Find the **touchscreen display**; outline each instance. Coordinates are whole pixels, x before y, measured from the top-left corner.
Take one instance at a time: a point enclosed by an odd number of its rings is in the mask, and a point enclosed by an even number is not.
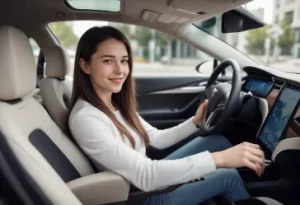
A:
[[[249,80],[248,80],[245,86],[246,89],[250,91],[258,93],[264,95],[264,96],[268,94],[272,87],[273,83],[273,82],[265,80],[251,79]]]
[[[299,105],[300,95],[300,90],[296,88],[286,86],[284,87],[272,108],[266,120],[257,137],[259,142],[263,147],[265,149],[269,152],[273,152],[276,146],[280,139],[281,135],[282,135],[289,120],[292,116]]]

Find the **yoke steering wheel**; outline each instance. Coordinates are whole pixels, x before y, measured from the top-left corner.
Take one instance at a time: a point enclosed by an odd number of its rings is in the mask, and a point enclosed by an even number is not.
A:
[[[241,80],[242,76],[240,66],[236,61],[231,59],[227,59],[218,65],[213,72],[208,81],[205,90],[207,99],[209,100],[206,121],[202,127],[203,131],[207,133],[216,133],[225,125],[227,120],[232,116],[238,104],[241,90]],[[232,80],[231,84],[229,83],[218,83],[216,84],[219,74],[223,72],[228,66],[232,66]]]

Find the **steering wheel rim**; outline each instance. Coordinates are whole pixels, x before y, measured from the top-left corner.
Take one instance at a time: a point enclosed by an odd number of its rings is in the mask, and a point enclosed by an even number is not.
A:
[[[231,117],[235,110],[240,97],[242,76],[241,70],[239,65],[236,60],[231,59],[227,59],[222,62],[215,68],[206,85],[205,91],[207,99],[209,100],[208,107],[208,115],[207,119],[202,128],[206,133],[215,133],[219,131],[226,123],[229,117]],[[229,66],[231,66],[233,70],[232,73],[232,84],[230,90],[223,96],[219,99],[226,99],[226,101],[222,106],[218,106],[221,102],[213,103],[217,105],[210,105],[212,104],[211,100],[213,99],[215,94],[218,90],[216,86],[214,85],[220,73],[221,73]],[[217,112],[222,111],[223,108],[223,112],[217,121],[217,124],[211,125],[215,117]]]

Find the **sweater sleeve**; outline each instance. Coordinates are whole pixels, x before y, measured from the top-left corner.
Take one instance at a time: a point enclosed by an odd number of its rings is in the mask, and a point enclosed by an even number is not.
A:
[[[177,160],[152,160],[133,149],[114,136],[110,126],[106,124],[104,119],[86,114],[76,113],[69,122],[70,129],[75,139],[84,152],[107,169],[119,174],[143,191],[150,191],[181,183],[187,182],[194,179],[199,178],[210,173],[214,172],[216,168],[214,162],[210,153],[206,151],[201,153]]]
[[[141,117],[139,117],[141,121],[141,122],[145,129],[149,137],[150,141],[150,145],[159,149],[163,149],[169,147],[186,138],[197,131],[198,129],[193,122],[191,118],[180,124],[171,128],[166,129],[162,130],[159,130],[148,123]]]

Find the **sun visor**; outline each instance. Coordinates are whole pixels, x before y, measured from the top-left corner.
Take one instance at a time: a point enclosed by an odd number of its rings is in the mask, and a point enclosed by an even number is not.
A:
[[[168,6],[176,10],[186,14],[191,15],[194,17],[189,19],[192,20],[197,20],[209,18],[216,15],[236,8],[253,0],[171,0]]]
[[[242,5],[251,1],[252,0],[171,0],[168,4],[166,9],[164,9],[164,12],[160,11],[155,11],[146,9],[142,12],[141,16],[142,20],[151,23],[157,22],[164,23],[190,23],[201,20],[207,19],[217,15],[236,8]]]
[[[192,20],[190,15],[188,16],[180,16],[177,14],[163,14],[156,12],[148,10],[144,10],[142,13],[142,17],[141,15],[142,20],[147,22],[152,23],[157,22],[155,21],[162,23],[186,23]],[[197,16],[193,16],[194,18]]]

